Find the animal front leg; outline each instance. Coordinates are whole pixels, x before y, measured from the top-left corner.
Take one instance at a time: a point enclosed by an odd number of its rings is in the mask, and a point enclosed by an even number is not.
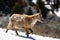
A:
[[[33,35],[33,31],[30,27],[29,29]]]
[[[28,28],[28,32],[29,34],[32,33],[33,35],[33,30],[30,28]],[[30,32],[29,33],[29,31],[30,31]]]

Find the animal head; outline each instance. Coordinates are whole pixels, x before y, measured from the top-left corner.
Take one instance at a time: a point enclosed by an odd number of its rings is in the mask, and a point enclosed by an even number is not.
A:
[[[42,18],[42,15],[39,13],[36,14],[28,16],[28,20],[29,19],[35,20],[41,22]]]
[[[35,13],[33,18],[40,22],[42,21],[42,15],[39,13],[36,14]]]
[[[34,18],[38,20],[37,21],[41,22],[42,20],[42,15],[40,13],[36,13],[38,14],[35,14]]]

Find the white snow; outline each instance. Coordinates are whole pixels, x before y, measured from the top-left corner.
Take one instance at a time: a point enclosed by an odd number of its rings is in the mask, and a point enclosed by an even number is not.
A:
[[[20,36],[17,36],[15,33],[15,31],[10,30],[6,33],[5,31],[7,30],[5,29],[0,28],[0,40],[60,40],[60,39],[58,39],[50,37],[44,37],[39,35],[31,34],[30,33],[29,38],[26,37],[25,32],[22,32],[18,31]]]
[[[51,9],[50,5],[45,5],[45,7],[48,7],[46,8]]]
[[[37,0],[31,0],[35,3],[36,3]]]
[[[59,18],[60,16],[60,7],[58,12],[55,11],[56,14]]]

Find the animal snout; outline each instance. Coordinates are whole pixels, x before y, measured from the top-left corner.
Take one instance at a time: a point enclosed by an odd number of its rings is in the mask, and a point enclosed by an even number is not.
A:
[[[43,23],[43,20],[45,19],[41,18],[41,20],[37,20],[42,23]]]

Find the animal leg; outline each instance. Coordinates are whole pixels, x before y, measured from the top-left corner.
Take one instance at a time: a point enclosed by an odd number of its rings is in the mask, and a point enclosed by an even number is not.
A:
[[[7,31],[13,27],[11,22],[10,21],[6,29],[6,32],[9,32]]]
[[[29,33],[27,28],[26,27],[26,31],[27,39],[29,37]]]
[[[6,29],[6,31],[7,33],[9,29]]]
[[[11,30],[11,26],[7,26],[6,31],[7,33],[10,28]]]
[[[17,31],[19,30],[15,29],[16,35],[19,35]]]
[[[30,27],[29,29],[33,35],[33,31]]]

